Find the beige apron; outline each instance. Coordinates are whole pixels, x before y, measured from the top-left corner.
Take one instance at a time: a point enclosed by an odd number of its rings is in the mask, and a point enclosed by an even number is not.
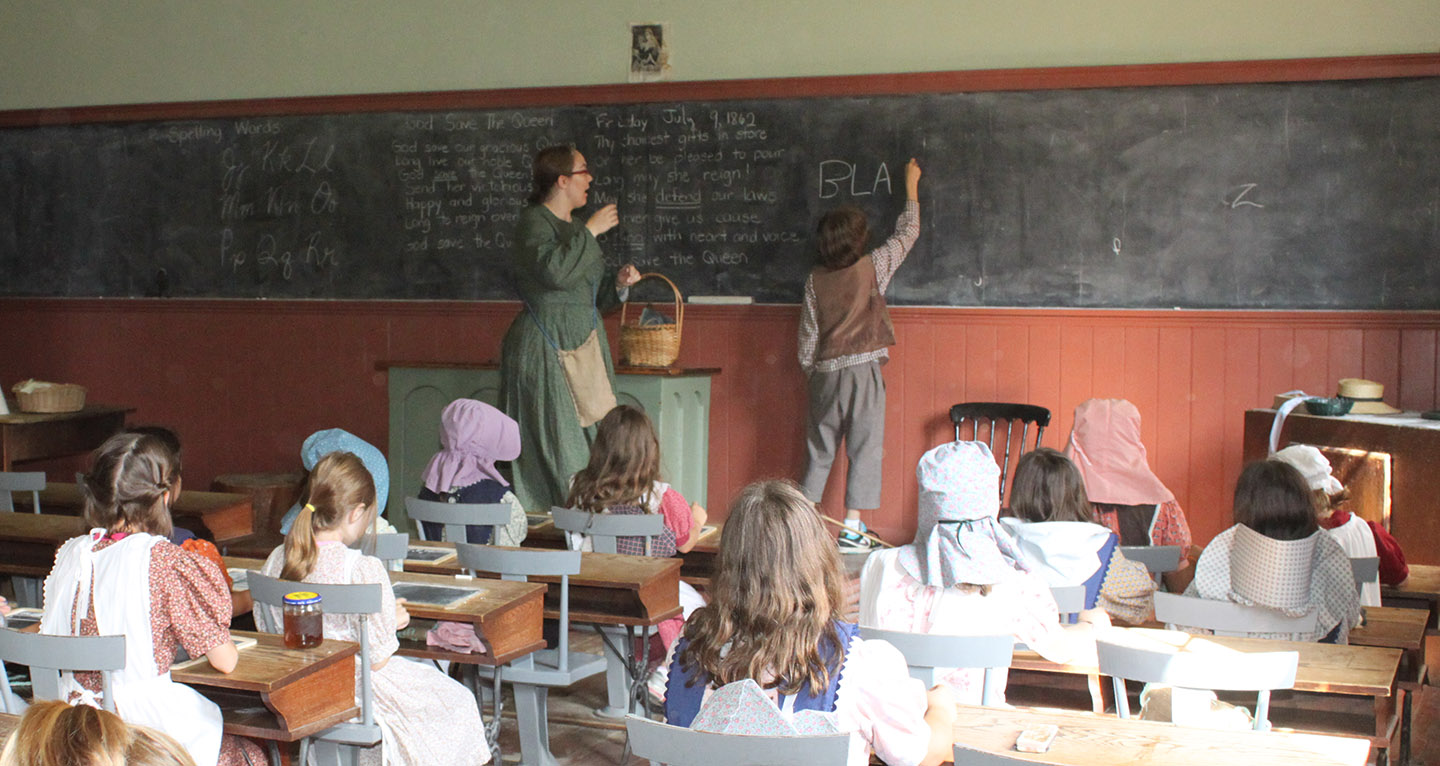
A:
[[[582,428],[592,426],[618,405],[606,368],[604,354],[598,337],[599,319],[595,298],[598,288],[596,284],[592,289],[592,309],[594,313],[594,327],[586,340],[575,349],[563,350],[544,328],[535,312],[526,304],[527,311],[547,342],[556,352]]]

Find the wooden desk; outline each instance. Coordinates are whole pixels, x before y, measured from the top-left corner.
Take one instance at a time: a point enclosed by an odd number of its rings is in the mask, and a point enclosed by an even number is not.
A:
[[[681,613],[678,597],[678,586],[681,561],[675,558],[642,557],[582,552],[580,573],[569,577],[570,619],[574,622],[602,625],[641,627],[652,627]],[[420,573],[454,575],[461,571],[455,559],[439,564],[407,560],[405,570]],[[551,589],[546,598],[545,618],[556,619],[559,615],[559,587]],[[412,541],[412,547],[428,547],[454,550],[454,543]],[[533,582],[558,585],[559,577],[534,577]]]
[[[389,572],[391,583],[416,582],[465,587],[473,585],[479,594],[449,608],[415,602],[406,602],[406,610],[416,619],[471,623],[486,649],[486,653],[461,654],[428,647],[423,641],[402,640],[399,652],[402,656],[446,660],[463,664],[500,665],[544,647],[542,613],[546,586],[539,583],[526,583],[487,579],[476,581],[457,580],[452,576]],[[238,557],[223,557],[227,567],[258,571],[263,567],[264,560]]]
[[[353,717],[359,713],[355,698],[355,660],[359,647],[353,642],[326,640],[313,649],[293,650],[285,648],[281,635],[236,631],[233,635],[254,637],[258,644],[241,651],[236,669],[231,674],[222,674],[203,661],[185,669],[172,669],[172,680],[192,686],[221,706],[225,721],[225,733],[254,738],[293,742]]]
[[[1382,600],[1387,607],[1394,606],[1425,609],[1428,613],[1428,631],[1433,634],[1440,630],[1440,566],[1417,564],[1409,564],[1409,576],[1404,582],[1394,586],[1382,586]]]
[[[1020,760],[1035,760],[1043,763],[1094,766],[1101,764],[1164,764],[1168,766],[1213,766],[1217,763],[1262,764],[1269,766],[1361,766],[1367,762],[1371,743],[1364,739],[1329,735],[1290,732],[1220,731],[1176,726],[1172,724],[1048,710],[1008,710],[960,704],[954,730],[954,743]],[[1036,755],[1014,752],[1014,744],[1022,729],[1046,723],[1059,725],[1059,731],[1048,753]]]
[[[53,567],[56,551],[65,541],[88,532],[85,523],[77,517],[23,512],[0,513],[0,574],[36,578],[45,578]]]
[[[44,413],[15,413],[0,416],[0,471],[12,471],[14,463],[26,461],[88,453],[124,427],[126,415],[135,409],[101,405],[90,405],[77,412],[48,414]]]
[[[1186,632],[1145,628],[1124,628],[1114,627],[1101,634],[1160,647],[1172,647],[1179,651],[1217,651],[1262,652],[1295,651],[1300,655],[1294,688],[1298,691],[1372,698],[1374,714],[1373,733],[1365,733],[1377,747],[1388,747],[1401,722],[1396,705],[1396,686],[1403,652],[1396,648],[1328,644],[1200,635],[1192,636]],[[1093,656],[1065,664],[1049,662],[1032,650],[1016,650],[1010,667],[1018,669],[1094,676],[1099,674],[1098,663]]]
[[[720,540],[723,532],[723,524],[714,524],[715,529],[698,540],[690,552],[676,555],[681,562],[681,579],[699,588],[707,588],[718,564]],[[547,513],[545,521],[529,527],[525,541],[527,547],[564,550],[568,547],[563,532],[554,526]]]
[[[0,742],[2,742],[10,736],[19,725],[20,716],[6,713],[0,713]]]
[[[182,488],[182,492],[172,507],[172,515],[176,525],[191,530],[199,536],[211,539],[219,546],[251,534],[253,530],[253,514],[250,496],[243,494],[197,491]],[[76,483],[50,482],[40,493],[41,510],[47,514],[81,515],[84,504],[82,492]],[[26,511],[32,510],[31,496],[26,492],[14,496],[17,511],[23,506]]]
[[[1440,471],[1440,421],[1425,420],[1412,413],[1393,415],[1356,415],[1334,418],[1311,416],[1298,411],[1287,417],[1279,443],[1298,442],[1307,444],[1352,448],[1389,453],[1392,459],[1390,530],[1401,543],[1411,564],[1440,565],[1440,503],[1433,488],[1433,479]],[[1267,455],[1269,433],[1276,411],[1269,409],[1251,409],[1244,416],[1244,455],[1246,460],[1262,459]]]

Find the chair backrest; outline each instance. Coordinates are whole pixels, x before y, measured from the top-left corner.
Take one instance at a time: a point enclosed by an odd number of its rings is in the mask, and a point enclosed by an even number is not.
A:
[[[32,495],[32,507],[34,513],[41,513],[39,493],[46,485],[46,477],[44,472],[0,472],[0,512],[13,512],[15,508],[12,496],[13,492],[29,491]]]
[[[382,589],[379,583],[351,584],[328,584],[283,580],[252,571],[247,571],[247,580],[252,598],[257,603],[283,609],[284,596],[290,592],[307,591],[317,593],[321,598],[321,609],[327,614],[355,614],[360,620],[359,630],[361,651],[360,663],[362,696],[361,703],[362,710],[361,723],[364,727],[375,727],[368,627],[369,615],[379,614],[382,603]]]
[[[911,676],[925,682],[927,689],[941,682],[940,672],[953,668],[970,668],[985,669],[981,703],[988,706],[1001,706],[1005,702],[998,681],[998,669],[1010,667],[1015,641],[1012,635],[954,635],[924,634],[885,630],[861,626],[860,636],[866,640],[883,640],[892,644],[905,657]]]
[[[507,525],[511,514],[511,507],[508,503],[478,504],[456,503],[422,500],[416,497],[405,497],[405,506],[408,517],[417,522],[417,532],[422,540],[428,540],[423,522],[437,523],[443,525],[442,540],[452,542],[467,542],[465,526],[470,525],[491,527],[489,540],[495,540],[495,527]]]
[[[565,531],[584,534],[591,537],[593,551],[601,553],[616,553],[616,539],[620,537],[644,537],[646,555],[650,553],[652,539],[664,532],[664,517],[660,514],[635,514],[631,515],[596,513],[557,506],[551,508],[554,527]]]
[[[372,555],[382,560],[387,566],[397,561],[403,562],[408,554],[409,535],[405,533],[386,533],[375,535],[374,540],[374,549]]]
[[[1050,590],[1058,609],[1062,622],[1073,622],[1077,619],[1078,613],[1086,609],[1086,587],[1082,584],[1062,586],[1052,586]]]
[[[1154,600],[1156,620],[1163,623],[1207,629],[1217,635],[1242,637],[1260,633],[1299,634],[1314,632],[1319,617],[1314,609],[1299,617],[1292,617],[1273,609],[1156,591]]]
[[[1013,756],[970,747],[956,743],[953,747],[953,762],[955,766],[1018,766],[1022,764],[1029,766],[1037,764],[1048,766],[1057,762],[1038,759],[1034,756],[1024,757],[1017,755]]]
[[[1152,575],[1178,570],[1181,553],[1181,546],[1121,546],[1120,550],[1126,559],[1142,563]]]
[[[971,421],[971,441],[984,441],[1000,461],[1001,474],[999,486],[1000,496],[1003,502],[1007,491],[1012,449],[1017,459],[1021,455],[1040,446],[1044,431],[1050,422],[1051,414],[1047,408],[1028,404],[992,402],[968,402],[953,405],[950,410],[950,417],[954,427],[956,441],[962,440],[962,428],[966,421]],[[997,427],[1004,420],[1003,455],[996,451]],[[980,435],[981,421],[988,422],[988,436],[983,440]],[[1017,435],[1014,429],[1017,420],[1021,425],[1021,430]],[[1033,425],[1035,432],[1033,442],[1028,436]]]
[[[681,766],[840,766],[847,763],[850,747],[850,734],[815,736],[760,736],[725,734],[699,731],[657,722],[632,714],[626,716],[626,726],[631,752],[654,763]]]
[[[1378,583],[1379,577],[1379,557],[1360,557],[1350,559],[1353,575],[1356,582],[1357,590],[1363,585],[1371,583]]]
[[[1121,718],[1129,718],[1128,700],[1123,683],[1126,679],[1150,683],[1158,683],[1185,688],[1236,691],[1256,691],[1258,695],[1253,727],[1260,731],[1268,726],[1269,692],[1274,689],[1293,688],[1298,665],[1298,652],[1228,652],[1222,653],[1177,651],[1172,648],[1148,648],[1101,638],[1096,641],[1100,673],[1114,678],[1117,710]]]
[[[111,691],[111,671],[122,670],[126,665],[125,636],[64,636],[22,632],[7,628],[0,628],[0,661],[29,666],[34,694],[37,699],[62,700],[60,689],[60,671],[98,671],[102,673],[103,703],[106,710],[115,712],[115,704]],[[6,713],[20,714],[23,710],[10,710],[11,693],[7,675],[0,667],[0,704]]]
[[[524,548],[505,548],[464,543],[456,543],[458,565],[472,575],[476,572],[489,572],[499,574],[504,580],[525,581],[532,576],[556,576],[560,577],[558,640],[558,670],[565,673],[569,670],[568,638],[569,634],[569,610],[568,591],[569,577],[580,573],[581,555],[580,551],[558,550],[540,550]]]

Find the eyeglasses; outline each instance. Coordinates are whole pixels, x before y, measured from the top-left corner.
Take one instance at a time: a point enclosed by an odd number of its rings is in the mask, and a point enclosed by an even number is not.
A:
[[[590,171],[586,168],[581,168],[583,169],[576,170],[561,174],[567,176],[584,175],[594,178]]]

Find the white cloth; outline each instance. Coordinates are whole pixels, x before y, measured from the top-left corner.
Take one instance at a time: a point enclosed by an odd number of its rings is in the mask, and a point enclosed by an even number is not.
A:
[[[1013,517],[999,519],[1005,529],[1013,536],[1033,571],[1041,575],[1050,587],[1082,584],[1108,563],[1100,560],[1099,553],[1113,535],[1108,528],[1095,523],[1067,521],[1029,522]]]
[[[1365,558],[1378,557],[1374,534],[1367,521],[1352,513],[1349,520],[1344,524],[1332,529],[1326,530],[1339,544],[1349,558]],[[1377,580],[1362,584],[1360,588],[1360,601],[1363,606],[1382,606],[1380,583]]]
[[[1254,637],[1307,641],[1318,641],[1339,625],[1338,643],[1347,643],[1349,631],[1360,621],[1360,605],[1348,557],[1331,535],[1318,531],[1306,540],[1311,552],[1309,560],[1309,604],[1317,608],[1318,626],[1310,633],[1282,634],[1256,633]],[[1216,536],[1206,548],[1196,565],[1196,576],[1184,594],[1216,600],[1233,600],[1231,559],[1236,537],[1243,525],[1235,525]],[[1255,598],[1258,594],[1250,593],[1250,600],[1275,605],[1292,601],[1294,596],[1277,593]],[[1263,582],[1264,577],[1256,577],[1256,583]]]
[[[169,672],[160,673],[154,659],[149,572],[151,548],[165,538],[146,534],[131,534],[96,553],[93,549],[106,532],[96,528],[90,534],[68,540],[57,554],[55,566],[45,583],[45,607],[40,632],[52,635],[80,635],[80,627],[93,598],[98,635],[124,635],[126,639],[126,667],[111,674],[111,688],[117,713],[127,722],[149,726],[170,735],[182,744],[199,766],[216,766],[220,753],[223,725],[220,708],[186,685],[173,682]],[[66,698],[78,693],[86,704],[96,704],[95,698],[68,673],[62,676],[61,693]]]
[[[1322,490],[1328,495],[1335,495],[1343,490],[1343,485],[1332,474],[1332,468],[1327,458],[1316,447],[1300,444],[1293,444],[1274,453],[1272,459],[1287,463],[1298,470],[1312,491]]]
[[[1028,570],[1028,565],[1012,539],[997,523],[999,508],[999,468],[987,444],[976,441],[953,441],[935,447],[922,456],[916,470],[920,489],[917,530],[912,544],[898,548],[898,562],[914,579],[931,585],[992,584],[1015,579]]]

